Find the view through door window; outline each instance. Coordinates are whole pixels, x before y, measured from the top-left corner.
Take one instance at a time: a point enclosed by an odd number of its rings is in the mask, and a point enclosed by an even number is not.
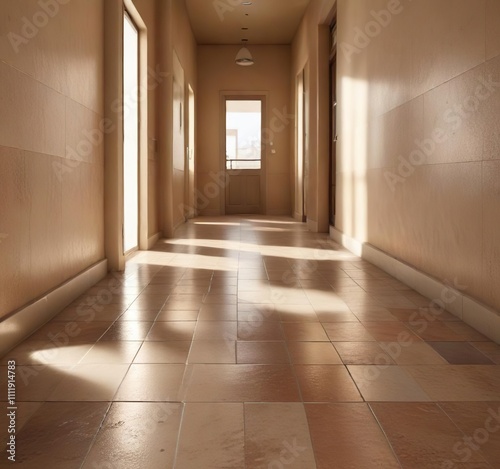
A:
[[[226,100],[226,169],[231,170],[256,169],[261,169],[261,155],[262,115],[262,102],[259,100]]]

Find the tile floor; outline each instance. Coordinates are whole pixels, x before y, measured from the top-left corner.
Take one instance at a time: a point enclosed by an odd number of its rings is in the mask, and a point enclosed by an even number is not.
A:
[[[370,264],[346,252],[323,235],[312,234],[289,218],[199,218],[181,227],[173,240],[161,241],[153,251],[138,253],[128,261],[125,272],[108,276],[0,361],[0,401],[6,402],[6,362],[15,358],[17,364],[17,458],[21,468],[188,469],[257,468],[273,469],[389,468],[500,468],[500,347],[447,313],[431,312],[428,300]],[[11,467],[3,452],[0,467]],[[1,429],[7,429],[6,415],[2,412]]]

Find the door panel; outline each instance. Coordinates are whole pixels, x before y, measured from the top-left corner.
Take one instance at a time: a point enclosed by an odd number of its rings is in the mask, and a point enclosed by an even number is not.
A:
[[[127,109],[123,116],[124,133],[123,156],[123,248],[124,253],[137,249],[139,242],[139,109],[138,105],[139,73],[139,35],[136,27],[129,15],[125,12],[123,22],[123,39],[124,43],[123,62],[124,69],[123,80],[123,91],[128,103]]]
[[[225,102],[224,126],[225,130],[225,169],[228,183],[226,187],[225,214],[257,214],[262,213],[264,188],[263,168],[265,163],[263,156],[262,134],[264,101],[263,97],[257,97],[253,98],[247,96],[243,97],[226,97]]]

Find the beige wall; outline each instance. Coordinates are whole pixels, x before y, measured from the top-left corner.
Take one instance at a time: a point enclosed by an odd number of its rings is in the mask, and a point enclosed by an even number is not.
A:
[[[306,205],[307,220],[309,228],[314,231],[327,232],[328,228],[329,121],[329,68],[328,61],[329,25],[335,5],[335,0],[312,0],[306,12],[292,43],[292,56],[291,79],[293,85],[291,99],[294,111],[297,109],[296,80],[299,73],[304,69],[306,74],[306,131],[307,135],[306,142],[307,174],[304,181],[305,190],[308,195]],[[293,181],[298,177],[295,172],[297,156],[296,149],[297,128],[291,137],[291,144],[294,149]],[[301,212],[297,205],[300,199],[294,196],[294,213]]]
[[[235,64],[234,60],[240,46],[198,46],[198,56],[197,127],[198,131],[197,158],[197,185],[198,211],[204,215],[217,215],[221,213],[221,203],[224,199],[224,184],[219,184],[220,190],[215,195],[212,184],[225,180],[217,177],[221,170],[220,154],[220,91],[259,91],[268,93],[267,112],[268,130],[272,132],[276,154],[271,154],[269,145],[267,145],[266,192],[267,192],[266,213],[272,215],[289,215],[291,211],[291,195],[290,172],[292,157],[290,150],[290,135],[293,131],[294,120],[286,116],[290,113],[290,46],[249,46],[255,61],[254,66],[242,67]]]
[[[339,132],[337,185],[338,189],[337,228],[347,235],[368,243],[438,279],[457,280],[466,293],[495,308],[500,310],[500,187],[499,183],[500,169],[498,114],[500,107],[500,32],[500,3],[495,0],[400,0],[338,0]],[[377,27],[372,13],[390,8],[393,13],[385,14],[384,27]],[[357,28],[368,29],[372,37],[362,37]],[[492,79],[496,84],[485,86]]]
[[[181,67],[184,73],[184,90],[189,83],[196,93],[197,87],[197,65],[196,61],[197,45],[189,21],[185,5],[182,0],[160,0],[158,6],[158,19],[161,25],[158,29],[158,58],[161,69],[168,71],[169,77],[159,86],[158,124],[159,160],[160,226],[163,236],[172,237],[175,228],[184,221],[182,209],[185,197],[184,172],[181,161],[184,161],[184,150],[178,142],[183,138],[177,139],[174,147],[174,52],[177,56]],[[187,98],[182,108],[187,109]]]
[[[69,5],[60,5],[48,15],[35,0],[8,0],[2,2],[0,56],[0,231],[0,259],[0,318],[20,307],[77,274],[104,257],[103,188],[103,156],[102,133],[96,132],[91,136],[87,132],[98,129],[103,116],[103,0],[73,0]],[[23,30],[22,17],[41,26]],[[12,46],[9,36],[16,46]]]

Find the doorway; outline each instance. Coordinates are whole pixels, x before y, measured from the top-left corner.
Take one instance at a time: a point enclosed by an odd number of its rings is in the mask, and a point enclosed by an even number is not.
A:
[[[123,152],[123,250],[125,254],[137,249],[139,245],[139,95],[139,34],[138,29],[129,14],[125,10],[123,21],[123,86],[124,100],[123,123],[124,129]]]
[[[295,205],[296,209],[295,218],[305,223],[307,217],[306,208],[306,122],[306,118],[305,114],[306,110],[305,72],[304,69],[297,75],[296,84],[297,118],[296,139],[296,184],[295,190],[296,196]]]
[[[188,146],[186,147],[185,178],[185,197],[187,208],[185,216],[188,219],[192,218],[196,216],[195,197],[195,95],[191,85],[188,85],[188,110],[186,119],[187,121],[187,138]]]
[[[335,226],[336,206],[336,157],[337,135],[337,93],[336,89],[337,81],[337,27],[335,21],[330,28],[331,35],[330,50],[330,144],[329,197],[329,222],[331,226]]]
[[[224,169],[226,174],[225,203],[225,214],[264,214],[265,200],[265,146],[262,138],[263,132],[266,100],[264,96],[226,96],[224,100]]]

